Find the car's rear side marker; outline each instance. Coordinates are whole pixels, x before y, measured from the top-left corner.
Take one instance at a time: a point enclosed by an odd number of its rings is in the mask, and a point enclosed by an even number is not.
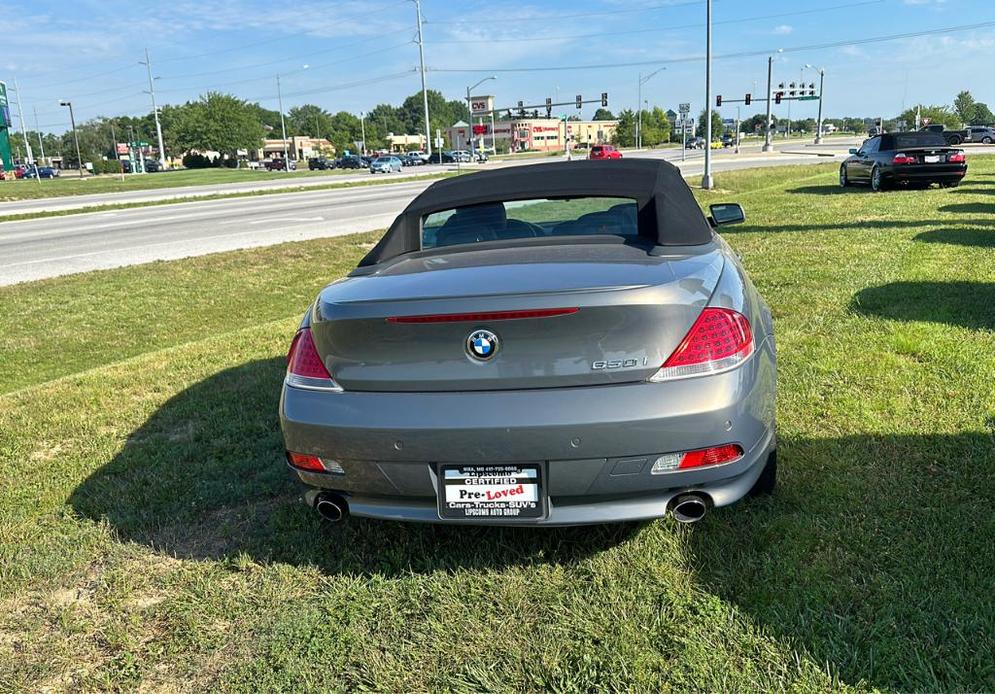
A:
[[[447,314],[438,314],[407,316],[398,316],[386,318],[387,322],[409,324],[477,322],[528,319],[554,317],[577,313],[579,309],[575,307],[573,308],[538,309],[532,310],[505,311]]]

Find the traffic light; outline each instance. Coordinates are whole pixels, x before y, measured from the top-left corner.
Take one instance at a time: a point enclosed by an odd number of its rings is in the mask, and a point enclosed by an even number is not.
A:
[[[783,93],[779,91],[775,93],[775,104],[780,104],[781,102]]]
[[[745,105],[749,106],[750,104],[751,106],[752,98],[752,94],[748,92],[745,96]]]
[[[716,106],[717,108],[722,106],[722,96],[717,94],[716,99]]]
[[[601,106],[603,107],[607,107],[608,105],[608,93],[604,91],[601,95]]]
[[[578,94],[577,94],[575,98],[575,105],[577,109],[581,109],[582,107],[583,100],[582,95]]]

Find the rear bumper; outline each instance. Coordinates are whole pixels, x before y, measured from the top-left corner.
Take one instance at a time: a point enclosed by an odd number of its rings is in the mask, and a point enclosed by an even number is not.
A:
[[[775,359],[773,340],[766,340],[746,364],[727,373],[670,382],[522,391],[411,393],[327,393],[284,387],[280,411],[286,449],[339,461],[345,475],[295,471],[307,485],[344,493],[353,515],[384,519],[454,523],[482,522],[441,520],[436,509],[436,470],[439,463],[531,462],[543,465],[549,512],[546,518],[509,524],[568,525],[636,520],[664,516],[671,498],[692,489],[708,495],[715,506],[731,504],[746,494],[759,475],[774,443]],[[664,453],[702,448],[726,443],[739,443],[746,453],[740,460],[723,466],[655,475],[649,473],[655,458]]]
[[[941,182],[960,181],[967,173],[967,165],[943,165],[941,166],[912,166],[906,169],[900,168],[892,168],[886,171],[884,177],[888,180],[899,182]]]

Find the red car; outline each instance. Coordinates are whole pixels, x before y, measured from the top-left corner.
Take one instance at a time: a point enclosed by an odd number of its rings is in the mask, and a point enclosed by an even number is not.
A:
[[[588,159],[593,160],[622,159],[622,153],[613,146],[609,145],[596,145],[592,147]]]

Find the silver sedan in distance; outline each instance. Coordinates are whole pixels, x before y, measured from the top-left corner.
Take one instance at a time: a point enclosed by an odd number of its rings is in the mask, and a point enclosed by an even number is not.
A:
[[[775,399],[776,357],[771,313],[716,227],[745,220],[738,204],[713,205],[706,218],[677,169],[667,162],[637,159],[607,162],[576,161],[507,168],[438,181],[413,200],[353,272],[323,288],[306,312],[291,345],[279,412],[289,466],[311,488],[304,497],[324,518],[335,521],[347,516],[450,524],[569,525],[645,520],[670,515],[688,523],[747,495],[773,492],[776,475]]]
[[[402,168],[402,163],[399,157],[393,156],[383,156],[377,158],[370,163],[370,173],[381,173],[401,172]]]

